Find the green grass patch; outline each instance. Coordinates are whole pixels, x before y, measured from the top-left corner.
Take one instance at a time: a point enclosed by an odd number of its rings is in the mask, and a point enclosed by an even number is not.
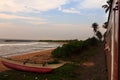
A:
[[[79,54],[80,58],[80,62],[81,62],[85,61],[91,57],[96,55],[97,54],[99,49],[97,48],[99,47],[93,47],[87,51],[83,52],[80,56]]]

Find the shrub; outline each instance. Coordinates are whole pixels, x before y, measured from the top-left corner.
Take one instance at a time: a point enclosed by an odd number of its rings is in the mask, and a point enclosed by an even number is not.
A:
[[[98,44],[98,40],[94,37],[90,38],[88,38],[88,39],[84,41],[73,40],[69,42],[67,43],[69,44],[65,44],[61,47],[57,47],[52,53],[53,56],[59,58],[64,58],[69,57],[73,55],[79,54],[83,51],[90,46],[94,46]]]

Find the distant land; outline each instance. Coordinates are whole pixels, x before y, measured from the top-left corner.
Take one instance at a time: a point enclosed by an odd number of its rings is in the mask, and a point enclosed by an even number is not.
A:
[[[26,40],[14,39],[0,39],[0,42],[37,42],[39,40]]]
[[[74,41],[72,40],[29,40],[17,39],[0,39],[0,42],[65,42]],[[78,39],[73,39],[76,40]]]

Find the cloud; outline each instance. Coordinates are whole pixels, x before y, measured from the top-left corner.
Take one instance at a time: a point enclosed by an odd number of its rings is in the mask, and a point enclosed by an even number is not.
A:
[[[91,0],[93,1],[89,0],[2,0],[0,3],[0,12],[36,12],[47,11],[52,9],[56,9],[67,4],[71,4],[73,3],[74,5],[74,2],[77,2],[77,4],[73,6],[71,6],[75,8],[69,8],[63,9],[60,11],[67,13],[75,13],[79,14],[80,12],[75,7],[76,6],[78,5],[79,8],[84,8],[82,9],[87,8],[91,8],[89,9],[94,8],[101,8],[101,6],[107,1],[105,0]]]
[[[93,1],[89,0],[84,0],[81,4],[80,2],[80,6],[83,8],[90,8],[88,9],[95,8],[101,8],[101,6],[107,1],[105,0],[91,0]]]
[[[75,8],[64,9],[60,7],[59,8],[58,10],[63,12],[66,13],[71,13],[76,14],[80,14],[80,11],[75,9]]]
[[[41,18],[29,17],[19,16],[7,14],[0,14],[0,18],[3,19],[21,19],[34,20],[45,20]]]
[[[69,0],[2,0],[0,3],[0,11],[4,12],[2,11],[7,12],[27,12],[25,11],[29,12],[34,11],[32,10],[39,11],[46,11],[51,9],[55,9],[62,5],[66,4]]]
[[[38,21],[40,22],[36,21],[38,22],[32,21],[27,22],[29,23],[37,25],[46,24],[48,24],[48,22],[40,21],[42,22]]]
[[[15,20],[13,19],[17,20],[21,20],[26,23],[35,25],[46,24],[49,22],[45,21],[47,20],[42,18],[30,17],[20,16],[7,14],[0,14],[0,19],[11,20]],[[6,23],[8,22],[4,22],[0,23],[1,24],[5,25],[4,24],[8,25]],[[14,22],[9,21],[9,22],[14,23]]]
[[[4,27],[13,27],[13,24],[9,22],[3,23],[5,22],[0,22],[0,29],[2,29]]]

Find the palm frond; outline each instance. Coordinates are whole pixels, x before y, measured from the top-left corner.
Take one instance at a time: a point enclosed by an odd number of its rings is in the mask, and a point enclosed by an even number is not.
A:
[[[106,5],[102,5],[102,8],[106,9],[106,8],[110,7],[109,6],[105,4]]]
[[[110,9],[110,7],[106,8],[105,12],[107,13]]]

